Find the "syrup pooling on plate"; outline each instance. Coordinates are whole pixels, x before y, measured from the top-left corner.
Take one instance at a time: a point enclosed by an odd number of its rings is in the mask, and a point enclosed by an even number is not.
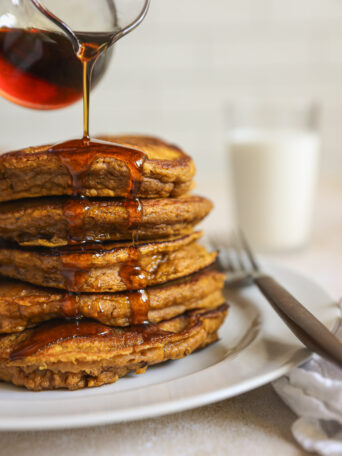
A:
[[[91,320],[72,320],[68,321],[62,320],[53,320],[55,321],[48,322],[32,330],[31,334],[24,342],[20,343],[12,352],[10,356],[11,361],[19,360],[32,355],[38,351],[54,343],[69,339],[81,337],[104,337],[112,334],[113,330],[109,327]]]

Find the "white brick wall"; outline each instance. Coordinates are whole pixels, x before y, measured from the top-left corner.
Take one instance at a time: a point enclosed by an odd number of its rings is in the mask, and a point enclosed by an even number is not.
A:
[[[204,182],[213,176],[222,181],[224,174],[224,135],[222,111],[224,100],[242,95],[305,97],[314,98],[322,103],[323,172],[329,174],[342,173],[342,0],[152,0],[152,6],[146,22],[138,30],[118,44],[112,64],[105,78],[92,97],[91,132],[148,132],[164,136],[182,145],[196,160],[199,172],[198,181]],[[76,136],[82,132],[80,105],[56,112],[32,112],[0,100],[1,144],[8,147],[15,147]]]

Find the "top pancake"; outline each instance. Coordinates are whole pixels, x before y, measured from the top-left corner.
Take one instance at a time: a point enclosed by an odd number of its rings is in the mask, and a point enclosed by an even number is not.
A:
[[[32,147],[7,153],[0,156],[0,202],[32,197],[69,195],[77,193],[89,197],[127,197],[132,177],[132,171],[125,160],[102,154],[100,149],[94,148],[92,159],[83,174],[81,187],[75,191],[71,174],[65,160],[61,160],[61,155],[51,152],[51,145]],[[132,148],[143,153],[143,157],[140,170],[141,176],[139,187],[135,196],[149,198],[180,196],[191,189],[195,168],[192,159],[176,146],[157,138],[144,136],[109,136],[101,138],[128,147],[127,155]],[[63,156],[72,159],[73,152],[63,149]]]

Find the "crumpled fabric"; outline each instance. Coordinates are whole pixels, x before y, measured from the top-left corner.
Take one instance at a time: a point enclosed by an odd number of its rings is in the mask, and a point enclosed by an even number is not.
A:
[[[299,418],[292,424],[292,432],[297,442],[306,450],[310,452],[315,452],[323,456],[342,456],[342,369],[315,354],[310,360],[301,366],[293,369],[286,375],[273,383],[274,389],[284,401],[296,414]],[[336,335],[342,340],[342,325]]]

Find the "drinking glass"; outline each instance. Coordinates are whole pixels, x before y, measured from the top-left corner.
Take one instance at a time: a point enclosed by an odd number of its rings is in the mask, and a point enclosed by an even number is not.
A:
[[[233,186],[233,196],[237,223],[244,232],[254,248],[264,251],[277,251],[298,248],[308,243],[311,231],[315,191],[318,169],[320,143],[318,129],[319,108],[316,103],[294,100],[246,100],[231,101],[226,108],[227,147],[231,166]]]

